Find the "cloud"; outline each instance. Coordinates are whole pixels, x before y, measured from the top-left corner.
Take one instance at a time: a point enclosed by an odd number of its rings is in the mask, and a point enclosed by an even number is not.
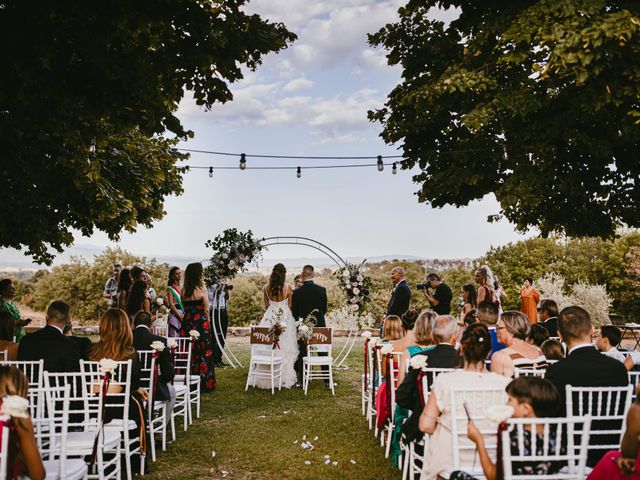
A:
[[[303,77],[301,77],[289,81],[283,88],[283,91],[288,92],[294,92],[305,89],[311,88],[314,84],[314,82]]]

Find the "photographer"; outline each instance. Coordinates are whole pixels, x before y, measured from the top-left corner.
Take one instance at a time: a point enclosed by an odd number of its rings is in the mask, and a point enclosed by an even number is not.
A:
[[[222,350],[225,346],[228,323],[227,303],[229,299],[229,292],[233,289],[232,285],[214,283],[213,285],[208,286],[207,290],[209,298],[212,346],[214,353],[214,362],[216,368],[223,368],[227,366],[222,362],[223,356]],[[214,338],[214,333],[217,333],[218,341]],[[218,347],[218,342],[222,348]],[[219,324],[218,321],[218,314],[219,316]]]
[[[439,315],[448,315],[451,310],[452,292],[449,286],[441,280],[438,274],[434,273],[430,273],[426,279],[426,283],[417,285],[418,290],[421,290],[429,302],[432,309]],[[431,289],[435,289],[432,294]]]

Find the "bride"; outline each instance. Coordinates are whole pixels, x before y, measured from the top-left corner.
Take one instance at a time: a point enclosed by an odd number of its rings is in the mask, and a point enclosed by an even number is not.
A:
[[[263,327],[271,327],[278,319],[280,310],[282,314],[281,318],[286,324],[286,329],[279,338],[279,345],[282,358],[282,386],[289,389],[297,383],[297,377],[294,366],[297,359],[299,351],[297,339],[297,330],[294,318],[291,311],[292,293],[291,286],[285,283],[286,275],[286,269],[283,264],[279,263],[274,266],[267,285],[263,287],[264,300],[266,311],[259,325]],[[264,389],[271,389],[271,384],[269,378],[257,378],[255,386]]]

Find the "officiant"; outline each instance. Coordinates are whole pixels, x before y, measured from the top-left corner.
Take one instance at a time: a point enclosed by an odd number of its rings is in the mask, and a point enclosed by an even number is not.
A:
[[[406,281],[404,268],[400,266],[395,266],[390,273],[390,277],[394,284],[394,288],[386,312],[385,318],[390,315],[394,315],[401,318],[403,314],[409,310],[411,298],[411,290]]]
[[[225,345],[228,326],[228,316],[227,307],[230,296],[230,291],[234,287],[231,285],[220,283],[215,283],[207,287],[210,309],[210,318],[212,329],[212,346],[214,352],[213,359],[216,368],[223,368],[227,366],[222,360],[223,356],[222,350]],[[218,342],[213,335],[214,331],[217,334]]]

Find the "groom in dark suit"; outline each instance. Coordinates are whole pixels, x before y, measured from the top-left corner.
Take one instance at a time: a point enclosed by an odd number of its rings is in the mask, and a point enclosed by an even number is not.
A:
[[[312,312],[316,310],[313,315],[315,318],[315,326],[320,327],[325,327],[325,315],[327,311],[327,294],[325,288],[314,283],[314,267],[310,265],[306,265],[303,269],[301,278],[303,283],[298,289],[294,290],[292,300],[292,312],[295,320],[304,319]],[[296,372],[300,381],[302,374],[302,359],[306,354],[306,345],[299,342],[300,350],[298,358],[295,365]]]

